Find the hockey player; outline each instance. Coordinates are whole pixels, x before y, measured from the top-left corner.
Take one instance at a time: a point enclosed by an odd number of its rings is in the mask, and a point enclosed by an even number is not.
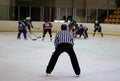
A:
[[[85,28],[81,23],[79,27],[76,31],[76,33],[75,38],[78,34],[80,38],[82,36],[82,34],[85,40],[88,36],[87,31],[88,30],[86,26]]]
[[[73,35],[76,39],[76,29],[77,31],[79,27],[77,23],[76,22],[75,27],[72,32]]]
[[[30,33],[31,35],[31,28],[33,28],[32,21],[30,17],[26,17],[26,23],[28,27]]]
[[[43,25],[43,36],[42,41],[43,41],[47,32],[49,33],[50,39],[52,42],[52,24],[47,20],[45,20],[45,23]]]
[[[76,21],[72,19],[71,19],[68,25],[69,30],[73,35],[74,37],[75,33],[75,29]]]
[[[70,33],[71,32],[76,28],[74,26],[76,25],[76,21],[71,19],[68,25]]]
[[[94,28],[93,37],[95,36],[96,31],[98,31],[101,35],[102,38],[103,36],[102,30],[101,26],[97,20],[96,20],[94,24]]]
[[[18,23],[18,32],[19,30],[17,37],[19,40],[20,38],[21,33],[23,33],[24,39],[27,39],[26,33],[27,33],[26,29],[27,25],[26,24],[25,19],[21,18]]]
[[[80,74],[80,69],[76,55],[73,48],[74,44],[74,40],[73,35],[67,30],[67,26],[68,25],[65,24],[61,25],[61,31],[58,32],[55,37],[54,43],[55,47],[55,51],[53,53],[51,57],[48,65],[46,71],[47,74],[51,74],[51,73],[53,70],[57,61],[59,56],[60,56],[61,53],[66,52],[67,52],[70,57],[73,68],[76,75],[79,76]]]

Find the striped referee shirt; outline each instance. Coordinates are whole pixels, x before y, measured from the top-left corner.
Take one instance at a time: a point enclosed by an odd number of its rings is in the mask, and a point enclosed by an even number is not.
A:
[[[56,34],[54,42],[55,47],[60,44],[63,43],[68,43],[72,45],[73,47],[74,43],[73,41],[74,41],[73,35],[67,30],[62,30]]]

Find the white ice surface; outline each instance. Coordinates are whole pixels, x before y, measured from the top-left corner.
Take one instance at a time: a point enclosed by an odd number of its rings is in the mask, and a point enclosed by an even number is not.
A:
[[[47,36],[43,42],[39,39],[35,41],[29,40],[31,39],[25,40],[23,38],[23,35],[21,35],[22,38],[19,40],[16,39],[17,33],[6,33],[2,32],[4,33],[0,33],[0,81],[120,81],[120,37],[110,36],[104,36],[102,39],[99,35],[94,37],[90,36],[89,37],[88,39],[82,39],[84,38],[79,39],[75,39],[75,42],[74,49],[76,53],[79,63],[81,69],[81,73],[80,77],[75,77],[75,74],[72,67],[69,57],[66,53],[61,54],[53,71],[50,76],[46,76],[45,71],[50,58],[52,53],[54,50],[54,46],[53,41],[51,42],[47,33]]]

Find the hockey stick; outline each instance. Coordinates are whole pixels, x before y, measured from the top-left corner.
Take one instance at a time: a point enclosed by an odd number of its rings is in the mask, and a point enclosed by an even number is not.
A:
[[[41,38],[41,36],[37,37],[36,37],[36,33],[35,35],[32,31],[31,34],[33,34],[36,38],[36,39]]]
[[[31,31],[30,30],[30,34],[33,34],[35,36],[37,35],[35,34]],[[32,28],[39,30],[40,30],[40,28],[34,27]],[[37,39],[42,37],[40,36],[35,38],[37,38]]]
[[[34,41],[38,39],[34,39],[28,34],[27,34],[30,39]]]
[[[35,36],[37,35],[35,34],[31,31],[30,30],[30,34],[33,34]]]
[[[30,39],[34,41],[35,41],[40,38],[41,38],[41,36],[37,37],[35,36],[37,35],[32,32],[30,32],[30,34],[27,34]],[[32,38],[30,35],[31,33],[33,35],[37,38]]]

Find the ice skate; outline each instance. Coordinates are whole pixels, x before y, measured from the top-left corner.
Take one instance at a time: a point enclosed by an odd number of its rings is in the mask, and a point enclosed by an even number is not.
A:
[[[52,41],[52,37],[50,37],[50,41]]]
[[[42,38],[42,41],[44,41],[44,38]]]
[[[76,77],[79,77],[79,74],[77,74]]]

